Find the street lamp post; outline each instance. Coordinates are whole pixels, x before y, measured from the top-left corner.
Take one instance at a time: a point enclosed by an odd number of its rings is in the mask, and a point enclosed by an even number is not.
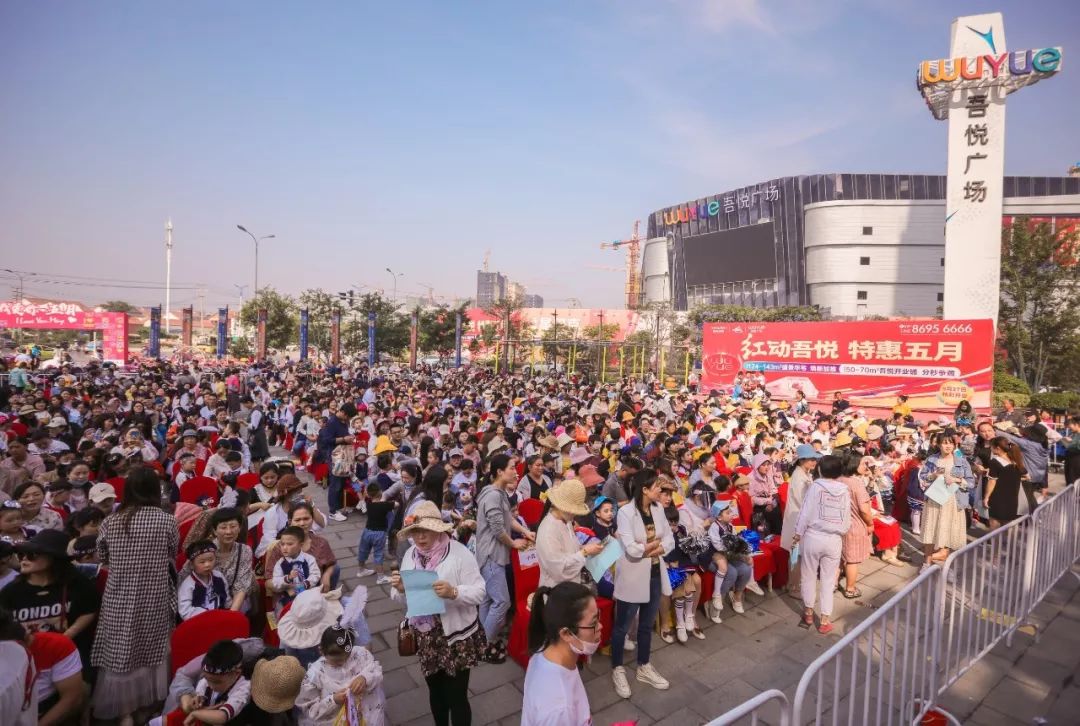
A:
[[[399,277],[404,275],[401,273],[396,273],[386,266],[385,270],[392,276],[393,282],[393,298],[395,305],[397,302],[397,282]]]
[[[171,261],[173,244],[172,237],[172,228],[171,219],[168,219],[165,225],[166,268],[165,312],[165,329],[166,335],[170,334],[170,329],[169,316],[171,304]]]
[[[253,295],[257,296],[259,288],[258,285],[258,256],[259,242],[262,240],[276,238],[273,234],[260,237],[257,237],[243,226],[238,224],[237,227],[238,229],[251,237],[255,246],[254,290]]]

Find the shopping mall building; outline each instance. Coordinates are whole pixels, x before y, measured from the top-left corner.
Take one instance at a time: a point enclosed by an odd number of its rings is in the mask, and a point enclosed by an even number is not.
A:
[[[828,308],[833,316],[899,315],[932,317],[941,305],[944,285],[945,176],[901,174],[822,174],[779,178],[658,210],[649,216],[648,237],[642,260],[644,302],[673,301],[675,310],[685,310],[700,304],[735,304],[762,307],[809,304]],[[1004,221],[1020,215],[1047,220],[1060,231],[1080,223],[1080,177],[1004,177]]]

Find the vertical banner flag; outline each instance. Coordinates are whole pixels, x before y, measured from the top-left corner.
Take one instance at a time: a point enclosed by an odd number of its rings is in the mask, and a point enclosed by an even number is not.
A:
[[[257,319],[256,360],[260,361],[265,360],[267,352],[267,330],[268,312],[266,308],[257,310]]]
[[[226,352],[228,317],[228,306],[219,308],[218,314],[217,343],[216,355],[219,359],[225,357]]]
[[[161,317],[162,309],[159,305],[150,309],[149,355],[151,358],[160,358],[160,347]]]
[[[418,326],[418,313],[414,310],[411,315],[410,332],[410,368],[415,369],[417,364]]]
[[[182,308],[182,345],[186,347],[191,347],[193,340],[193,307]]]
[[[456,313],[455,326],[455,367],[460,368],[462,364],[462,316],[460,311]]]
[[[368,367],[375,366],[376,352],[375,336],[376,328],[376,314],[373,310],[368,313]]]
[[[306,361],[308,357],[309,331],[309,309],[302,309],[300,312],[300,324],[299,357],[300,361]]]
[[[341,311],[334,311],[331,316],[331,362],[336,366],[340,361],[340,335],[341,315]]]

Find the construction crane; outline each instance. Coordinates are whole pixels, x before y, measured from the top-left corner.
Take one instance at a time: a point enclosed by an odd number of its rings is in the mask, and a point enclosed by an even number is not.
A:
[[[634,221],[632,236],[628,239],[602,243],[599,245],[603,249],[617,250],[622,247],[627,247],[626,278],[625,290],[626,296],[626,305],[628,309],[634,309],[638,307],[640,302],[641,283],[640,270],[641,239],[639,233],[640,221]]]

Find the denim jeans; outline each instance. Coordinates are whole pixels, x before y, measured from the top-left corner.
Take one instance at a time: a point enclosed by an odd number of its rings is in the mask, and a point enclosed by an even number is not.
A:
[[[361,534],[358,547],[358,559],[359,563],[362,567],[366,564],[369,554],[373,555],[375,565],[380,566],[383,564],[387,535],[386,531],[380,531],[365,529]]]
[[[480,606],[479,613],[481,623],[489,642],[494,644],[502,628],[510,605],[510,598],[504,566],[489,560],[480,570],[485,583],[486,595]]]
[[[732,589],[739,590],[744,589],[751,578],[753,573],[753,566],[743,560],[734,559],[729,560],[727,570],[716,591],[720,597],[726,596]]]
[[[650,598],[648,603],[630,603],[619,600],[615,601],[614,623],[611,639],[611,667],[623,666],[625,639],[635,615],[638,615],[637,646],[637,661],[639,665],[649,664],[652,632],[660,606],[661,598],[661,573],[654,573],[650,580]]]
[[[342,507],[343,493],[343,488],[347,482],[346,477],[340,477],[330,474],[328,477],[327,502],[330,514],[334,513]]]

